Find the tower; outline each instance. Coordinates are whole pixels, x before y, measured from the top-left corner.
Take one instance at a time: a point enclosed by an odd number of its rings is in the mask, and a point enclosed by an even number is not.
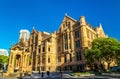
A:
[[[20,35],[19,40],[20,42],[20,39],[23,39],[24,42],[27,42],[30,36],[30,32],[27,30],[25,29],[23,30],[24,29],[20,30]]]

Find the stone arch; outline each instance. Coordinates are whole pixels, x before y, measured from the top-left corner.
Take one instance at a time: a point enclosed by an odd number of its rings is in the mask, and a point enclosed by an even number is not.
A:
[[[17,72],[21,70],[21,68],[20,70],[21,64],[22,56],[20,54],[16,54],[15,56],[14,65],[14,72]]]

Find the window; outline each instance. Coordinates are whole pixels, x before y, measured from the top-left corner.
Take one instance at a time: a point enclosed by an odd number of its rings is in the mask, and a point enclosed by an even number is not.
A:
[[[72,62],[72,54],[70,54],[70,62]]]
[[[75,31],[75,38],[81,37],[80,36],[80,32],[79,31]]]
[[[66,55],[64,55],[64,62],[67,62]]]
[[[71,49],[71,43],[69,43],[69,49]]]
[[[39,48],[39,54],[41,52],[41,48]]]
[[[46,63],[45,62],[45,59],[42,55],[42,64]]]
[[[40,64],[40,55],[38,55],[38,64]]]
[[[69,39],[68,38],[67,32],[64,36],[65,40]]]
[[[60,51],[60,47],[58,47],[58,53]]]
[[[80,40],[76,40],[78,41],[75,41],[76,47],[77,48],[81,47],[80,46]]]
[[[70,70],[72,71],[72,66],[70,66]]]
[[[65,50],[68,50],[68,44],[65,44]]]
[[[67,22],[65,22],[66,27],[67,26]]]
[[[48,49],[49,53],[50,51],[50,46]]]
[[[81,61],[82,60],[81,55],[81,53],[80,52],[76,52],[76,59],[77,61]]]
[[[50,63],[50,56],[48,59],[48,63]]]
[[[71,34],[69,32],[69,40],[71,38]]]
[[[70,22],[68,22],[67,26],[70,27]]]
[[[43,52],[45,52],[45,47],[43,47]]]

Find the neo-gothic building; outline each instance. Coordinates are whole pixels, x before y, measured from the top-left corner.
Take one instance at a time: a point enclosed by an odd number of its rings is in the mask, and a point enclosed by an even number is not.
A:
[[[84,16],[81,16],[79,20],[76,20],[67,15],[66,14],[60,26],[58,31],[51,34],[44,32],[40,32],[34,29],[33,28],[32,32],[30,36],[29,45],[29,51],[31,52],[32,64],[32,70],[51,71],[56,71],[57,69],[62,70],[70,70],[77,71],[84,70],[85,68],[85,59],[84,54],[85,50],[91,48],[91,42],[96,38],[103,37],[107,37],[105,34],[101,24],[96,28],[92,27],[89,23],[87,23]]]
[[[30,36],[29,43],[28,47],[29,45],[29,51],[31,52],[32,64],[31,63],[32,67],[32,70],[36,71],[40,70],[41,71],[54,71],[56,70],[56,66],[57,62],[56,63],[57,57],[56,55],[57,51],[57,39],[56,41],[57,37],[57,33],[55,32],[52,34],[50,34],[46,32],[40,32],[34,29],[33,29],[31,34]]]
[[[20,72],[37,71],[49,71],[64,70],[81,71],[85,69],[85,64],[86,66],[84,54],[85,50],[90,49],[91,47],[91,42],[95,39],[101,37],[108,37],[105,34],[101,24],[95,28],[93,27],[86,21],[84,16],[82,16],[77,20],[74,19],[67,15],[66,14],[57,32],[55,32],[51,34],[50,33],[37,31],[37,30],[33,28],[29,38],[27,41],[23,41],[25,40],[23,39],[27,37],[22,37],[18,44],[17,44],[11,48],[10,61],[9,59],[8,72],[6,75],[7,75],[14,72],[16,69],[16,71],[22,73]]]

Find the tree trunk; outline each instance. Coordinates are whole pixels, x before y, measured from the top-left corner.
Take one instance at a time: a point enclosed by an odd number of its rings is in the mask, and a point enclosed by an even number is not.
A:
[[[110,68],[110,63],[108,63],[108,71]]]

